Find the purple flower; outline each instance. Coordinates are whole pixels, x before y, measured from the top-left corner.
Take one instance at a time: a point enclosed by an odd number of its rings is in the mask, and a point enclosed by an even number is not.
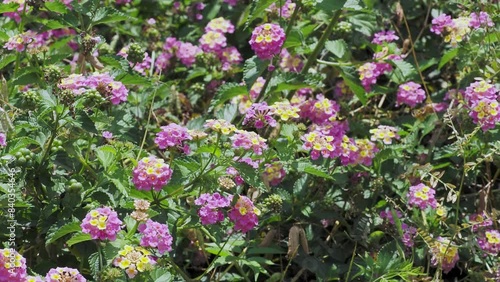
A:
[[[488,13],[482,11],[478,13],[471,13],[470,16],[470,20],[469,25],[474,28],[476,29],[481,27],[482,26],[494,27],[494,24],[490,17]]]
[[[66,267],[56,267],[58,268],[54,268],[50,269],[45,278],[47,282],[63,282],[67,281],[78,282],[86,282],[87,280],[81,275],[77,269],[70,268]]]
[[[279,54],[282,46],[285,40],[285,32],[279,25],[275,24],[266,23],[255,28],[252,33],[251,39],[249,42],[252,49],[261,60],[266,60],[271,59],[275,55]]]
[[[83,232],[91,235],[92,239],[104,240],[108,240],[112,241],[116,240],[117,233],[121,230],[121,226],[122,222],[118,217],[117,213],[108,207],[101,207],[93,210],[89,212],[83,220],[81,226]]]
[[[410,187],[409,193],[407,194],[408,200],[408,205],[411,206],[420,208],[422,211],[428,207],[437,208],[438,204],[435,198],[435,190],[429,187],[424,184],[420,183],[421,184],[415,185]]]
[[[194,203],[199,206],[203,206],[198,210],[198,214],[200,218],[202,225],[213,224],[224,220],[224,216],[223,212],[218,208],[228,207],[230,205],[232,198],[231,196],[227,197],[224,197],[218,193],[211,194],[207,193],[203,193],[198,199],[196,199]]]
[[[102,136],[103,138],[107,139],[111,139],[113,138],[113,134],[111,132],[107,131],[103,131]]]
[[[0,282],[25,282],[27,274],[26,263],[26,259],[22,256],[15,250],[10,248],[0,249]]]
[[[161,149],[165,149],[173,147],[180,149],[186,154],[189,154],[190,150],[189,146],[185,142],[192,139],[192,137],[189,133],[187,128],[181,126],[174,123],[168,124],[170,125],[160,127],[162,131],[156,134],[155,142],[159,147]]]
[[[250,132],[242,130],[237,130],[235,135],[229,138],[233,141],[232,147],[236,149],[241,148],[248,150],[252,149],[254,153],[258,155],[262,155],[263,150],[267,149],[266,139],[262,138],[258,134],[254,132]]]
[[[265,126],[276,127],[277,123],[275,119],[271,116],[274,114],[274,108],[268,106],[266,102],[262,102],[260,103],[255,103],[251,105],[249,109],[247,109],[243,123],[243,125],[252,125],[258,129],[265,127]]]
[[[0,146],[4,146],[3,147],[7,146],[6,138],[6,134],[2,132],[0,132]]]
[[[442,14],[432,20],[432,25],[430,31],[438,35],[441,35],[448,28],[454,26],[451,16],[444,14]]]
[[[133,177],[132,181],[136,187],[140,190],[149,190],[153,189],[156,191],[160,191],[170,181],[173,172],[169,165],[164,163],[164,159],[159,159],[153,156],[141,158],[136,168],[135,167],[133,171]]]
[[[139,232],[143,235],[139,244],[144,247],[150,247],[157,248],[160,254],[164,254],[164,253],[172,250],[172,246],[173,238],[169,232],[168,225],[159,223],[150,219],[145,223],[141,224],[138,228]]]
[[[391,30],[387,30],[389,31],[381,31],[377,33],[374,34],[374,39],[373,37],[372,43],[380,45],[385,42],[389,42],[388,43],[399,39],[399,37],[395,35],[395,31]]]
[[[235,224],[234,227],[235,230],[245,233],[249,231],[255,227],[258,223],[258,216],[261,212],[254,206],[252,201],[248,197],[240,195],[234,207],[229,211],[228,216],[231,221]]]
[[[404,84],[400,85],[397,93],[397,105],[406,104],[411,107],[415,107],[419,103],[423,102],[426,97],[426,93],[421,87],[421,85],[411,81]]]

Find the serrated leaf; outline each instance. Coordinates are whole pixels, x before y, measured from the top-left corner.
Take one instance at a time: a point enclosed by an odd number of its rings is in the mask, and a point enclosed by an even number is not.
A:
[[[376,22],[377,24],[377,20],[375,14],[360,13],[348,17],[348,21],[353,25],[353,30],[360,32],[364,35],[368,37],[372,36],[377,27]]]
[[[279,1],[277,0],[255,0],[252,4],[252,8],[250,12],[249,16],[247,20],[247,26],[257,18],[261,18],[265,15],[265,11],[271,4],[276,3]]]
[[[98,9],[99,13],[94,16],[100,17],[99,18],[99,19],[94,21],[94,25],[105,23],[110,23],[117,22],[125,20],[129,20],[133,18],[113,8],[105,7],[107,8],[102,8]]]
[[[126,85],[150,85],[150,81],[146,78],[137,74],[129,73],[127,73],[119,79],[119,81]]]
[[[13,12],[17,11],[18,7],[19,9],[19,4],[17,3],[13,3],[3,4],[4,3],[0,4],[0,13]]]
[[[339,58],[345,57],[344,56],[348,50],[348,47],[346,42],[342,39],[337,39],[339,40],[327,41],[325,44],[325,49],[332,53]]]
[[[360,10],[364,8],[359,4],[359,0],[347,0],[343,7],[347,9],[358,10]]]
[[[238,105],[236,104],[227,104],[215,113],[216,118],[221,119],[223,119],[229,122],[232,122],[238,112]]]
[[[317,166],[310,164],[312,165],[308,165],[302,170],[305,172],[309,174],[327,179],[329,179],[333,180],[333,177],[328,174],[325,170],[324,168]]]
[[[108,169],[110,165],[114,163],[116,158],[116,149],[109,145],[105,145],[100,147],[96,149],[96,156],[101,163],[105,169]]]
[[[90,255],[88,260],[92,276],[95,278],[97,278],[97,276],[100,270],[100,256],[98,252],[97,252]]]
[[[69,248],[70,247],[76,244],[83,242],[92,240],[92,238],[90,234],[84,233],[77,233],[66,242]]]
[[[452,49],[443,54],[443,55],[440,60],[438,65],[438,69],[440,69],[454,58],[458,55],[459,48],[455,48],[453,49]]]
[[[49,233],[47,237],[46,245],[53,243],[62,237],[71,233],[81,231],[80,223],[78,222],[73,222],[65,225],[59,228],[53,233]]]
[[[409,80],[410,79],[417,74],[416,70],[413,65],[409,63],[402,60],[392,60],[392,62],[401,73],[405,80]]]
[[[368,100],[365,89],[362,87],[358,77],[354,76],[351,72],[353,71],[349,68],[343,67],[341,67],[342,72],[341,70],[340,74],[346,84],[349,88],[356,96],[360,101],[362,104],[366,104],[367,100]]]
[[[112,182],[115,186],[121,193],[123,196],[124,197],[128,197],[128,188],[122,183],[122,179],[120,177],[122,173],[123,172],[117,171],[111,176],[107,176],[108,180]]]
[[[61,1],[56,0],[54,1],[48,2],[48,1],[44,3],[45,8],[50,11],[53,12],[61,14],[64,14],[68,12],[69,10],[64,3],[59,2]]]
[[[227,83],[220,86],[218,90],[211,102],[211,104],[208,110],[209,112],[213,111],[214,108],[237,96],[242,95],[248,95],[248,92],[246,87],[238,84],[236,83]]]
[[[327,13],[332,13],[330,12],[335,11],[343,8],[345,3],[346,3],[346,0],[316,0],[316,8],[317,8]]]
[[[261,76],[265,69],[267,68],[268,62],[263,61],[258,58],[257,56],[253,56],[253,57],[246,60],[244,64],[243,73],[243,78],[246,84],[247,89],[250,89],[259,76]]]
[[[8,65],[16,60],[16,54],[9,54],[5,56],[3,56],[0,60],[0,69],[2,69]]]

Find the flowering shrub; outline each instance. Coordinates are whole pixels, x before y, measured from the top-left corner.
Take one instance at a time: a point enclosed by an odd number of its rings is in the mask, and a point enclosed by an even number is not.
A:
[[[499,6],[495,1],[466,1],[256,0],[114,1],[92,0],[2,0],[0,6],[0,182],[1,218],[0,281],[411,281],[500,281],[500,126],[500,89],[498,55]]]

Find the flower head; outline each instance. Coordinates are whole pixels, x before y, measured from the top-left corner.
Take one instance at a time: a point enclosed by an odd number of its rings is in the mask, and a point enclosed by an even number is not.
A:
[[[190,150],[189,146],[185,142],[192,139],[192,137],[189,133],[187,128],[181,126],[174,123],[169,124],[169,125],[161,127],[161,131],[156,135],[155,142],[159,147],[161,149],[165,149],[173,147],[176,148],[181,149],[185,154],[189,154]]]
[[[279,162],[275,161],[276,162],[269,163],[264,165],[264,171],[262,177],[265,183],[267,183],[272,186],[275,186],[282,182],[282,181],[286,175],[286,173],[283,167],[283,164]]]
[[[267,149],[266,139],[262,138],[256,133],[243,130],[237,130],[235,135],[232,136],[231,139],[233,141],[232,145],[234,149],[242,148],[246,150],[253,150],[254,153],[258,155],[262,155],[263,150]]]
[[[205,122],[204,128],[209,128],[212,130],[216,132],[221,133],[224,135],[228,135],[236,131],[236,127],[234,125],[227,121],[223,119],[218,119],[216,120],[210,119]]]
[[[117,213],[108,207],[101,207],[93,210],[89,212],[83,220],[81,226],[83,232],[91,235],[92,239],[104,240],[108,240],[112,241],[116,240],[117,233],[121,230],[121,226],[122,222],[118,217]]]
[[[135,167],[133,171],[133,177],[132,181],[136,187],[140,190],[149,190],[154,189],[155,191],[159,191],[170,181],[173,172],[169,165],[165,163],[163,159],[159,159],[153,156],[141,158],[136,168]]]
[[[139,225],[138,229],[139,233],[143,235],[141,238],[140,245],[144,247],[148,247],[157,248],[160,254],[164,254],[164,253],[172,250],[172,244],[173,238],[170,233],[167,225],[159,223],[150,219],[145,223]]]
[[[47,282],[65,282],[69,281],[76,282],[83,282],[88,281],[79,273],[80,272],[76,269],[65,267],[56,267],[58,268],[54,268],[50,269],[45,278]]]
[[[275,55],[279,54],[282,46],[285,40],[285,32],[280,26],[276,24],[266,23],[255,28],[252,34],[250,42],[249,42],[252,49],[260,59],[265,60],[271,59]]]
[[[448,273],[455,265],[458,260],[459,260],[458,247],[452,243],[448,238],[438,237],[433,246],[431,250],[432,255],[431,262],[433,266],[438,266],[440,265],[444,273]]]
[[[205,193],[195,200],[195,204],[202,207],[198,210],[198,214],[200,218],[202,225],[213,224],[224,220],[224,215],[220,208],[228,207],[231,202],[232,197],[225,197],[217,193],[211,194]]]
[[[222,17],[218,17],[218,18],[213,19],[209,22],[205,28],[205,32],[212,31],[222,33],[233,33],[235,29],[234,25],[229,21],[231,20],[227,20]]]
[[[2,132],[0,132],[0,146],[4,147],[7,146],[6,138],[6,134]]]
[[[381,31],[377,33],[374,34],[374,39],[373,37],[372,43],[380,45],[384,43],[384,42],[388,42],[388,43],[399,39],[399,37],[395,35],[395,31],[391,30],[387,30],[389,31]]]
[[[379,125],[377,129],[372,129],[369,131],[372,135],[370,139],[372,141],[376,141],[378,140],[383,141],[384,144],[392,144],[392,140],[396,138],[396,140],[400,138],[398,134],[397,133],[397,128],[389,126],[381,125]]]
[[[260,212],[253,204],[253,203],[248,197],[240,195],[235,205],[229,212],[228,215],[229,219],[235,224],[233,228],[237,231],[239,230],[244,233],[249,231],[255,227],[258,223],[258,216]]]
[[[262,128],[265,126],[276,127],[277,123],[275,119],[271,116],[274,114],[274,108],[267,105],[267,102],[263,102],[259,103],[255,103],[250,106],[245,113],[245,117],[242,125],[251,125],[258,129]]]
[[[300,112],[300,108],[291,104],[288,100],[283,101],[274,103],[271,107],[274,109],[274,114],[278,116],[279,116],[282,121],[288,121],[291,119],[299,118],[300,117],[298,113]]]
[[[27,274],[26,265],[26,259],[22,256],[15,250],[10,248],[0,249],[0,282],[24,282],[26,278]]]
[[[435,190],[432,188],[422,183],[410,187],[409,193],[407,194],[409,206],[417,207],[423,210],[428,207],[437,208],[438,204],[435,198]]]
[[[114,266],[124,270],[129,278],[133,278],[140,272],[144,272],[152,269],[156,262],[151,256],[151,253],[143,247],[125,245],[123,249],[119,251],[117,257],[113,261]]]
[[[422,86],[418,84],[411,81],[410,81],[399,86],[399,89],[397,93],[397,103],[398,105],[405,104],[409,105],[410,107],[414,107],[419,103],[423,102],[425,100],[426,96],[425,91],[420,87]]]

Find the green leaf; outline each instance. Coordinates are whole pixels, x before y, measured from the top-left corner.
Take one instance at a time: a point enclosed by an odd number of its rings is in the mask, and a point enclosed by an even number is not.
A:
[[[255,0],[252,4],[252,8],[246,24],[247,26],[257,18],[261,18],[266,15],[265,11],[271,4],[276,3],[279,1],[277,0]]]
[[[92,276],[96,279],[100,270],[100,257],[99,252],[97,252],[90,255],[88,260]]]
[[[358,14],[352,15],[348,17],[348,21],[353,25],[353,30],[357,31],[368,37],[372,36],[372,35],[377,28],[377,19],[374,13],[369,14],[365,13],[360,13]],[[323,0],[326,1],[328,0]],[[331,1],[334,2],[336,1]]]
[[[402,60],[392,60],[392,62],[401,73],[404,79],[402,80],[407,80],[405,81],[412,79],[416,74],[417,76],[417,72],[413,65],[409,63]]]
[[[216,107],[237,96],[242,95],[248,95],[248,92],[246,87],[238,84],[236,83],[228,83],[221,85],[218,90],[211,102],[210,106],[208,110],[210,112]]]
[[[346,42],[342,39],[338,39],[338,40],[331,41],[327,41],[325,44],[325,48],[339,58],[343,58],[346,53],[349,50]]]
[[[114,163],[116,158],[116,149],[109,145],[105,145],[96,149],[96,156],[101,163],[105,169],[108,169],[110,165]]]
[[[314,175],[319,177],[333,180],[333,177],[332,177],[326,172],[324,168],[317,166],[311,164],[311,165],[306,166],[303,171],[309,174]]]
[[[359,10],[363,9],[363,7],[359,5],[359,0],[347,0],[343,7],[346,9]]]
[[[344,81],[351,91],[353,91],[356,96],[364,106],[369,98],[367,97],[365,89],[362,87],[358,77],[351,74],[355,71],[353,68],[341,67],[341,70],[340,74]]]
[[[92,240],[92,238],[90,234],[84,233],[77,233],[66,242],[69,248],[70,247],[78,243],[79,243]]]
[[[265,69],[267,68],[268,62],[260,60],[257,56],[253,56],[253,57],[246,60],[244,65],[243,72],[243,78],[246,84],[247,89],[250,89],[259,76],[261,76]]]
[[[346,0],[316,0],[316,8],[317,8],[325,12],[330,13],[333,11],[335,11],[343,8],[345,3],[346,3]]]
[[[459,48],[455,48],[453,49],[452,49],[443,54],[443,55],[440,60],[438,65],[438,69],[440,69],[454,58],[458,55]]]
[[[221,119],[223,119],[229,122],[232,122],[238,112],[238,105],[236,104],[226,104],[225,106],[215,113],[216,118]]]
[[[99,8],[94,16],[94,22],[93,20],[94,25],[105,23],[110,23],[133,19],[133,18],[113,8],[107,7],[103,7]]]
[[[150,85],[150,81],[146,78],[137,74],[129,73],[128,73],[119,79],[119,81],[126,85]]]
[[[17,11],[18,7],[19,9],[19,4],[15,3],[11,3],[5,4],[1,3],[3,4],[0,4],[0,13],[13,12]]]
[[[0,69],[2,69],[6,67],[8,65],[16,60],[16,54],[7,54],[9,55],[2,56],[2,58],[0,60]]]
[[[44,3],[45,6],[47,10],[57,13],[64,14],[66,14],[69,10],[64,3],[59,2],[61,1],[55,0],[57,1],[48,2],[48,1]]]
[[[59,228],[53,233],[49,233],[47,237],[46,245],[53,243],[57,240],[66,235],[76,232],[81,231],[80,223],[78,222],[71,222]]]
[[[128,184],[128,180],[126,178],[125,174],[119,170],[114,172],[112,176],[106,176],[108,180],[112,182],[118,190],[123,196],[124,197],[128,197],[128,191],[129,189],[123,183],[127,182]]]

